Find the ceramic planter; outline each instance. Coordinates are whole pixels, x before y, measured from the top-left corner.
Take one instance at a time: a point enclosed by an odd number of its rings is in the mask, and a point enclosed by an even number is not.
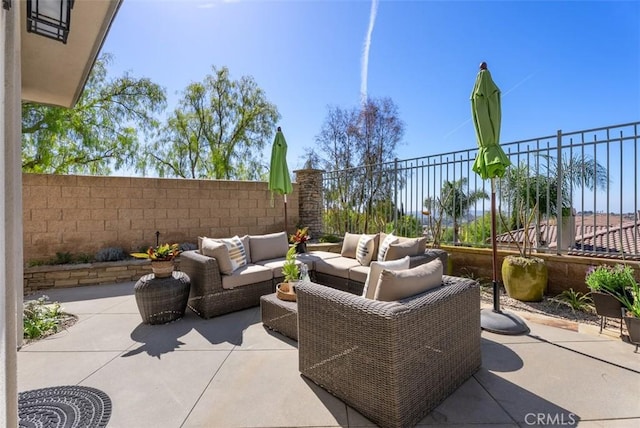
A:
[[[502,266],[502,279],[509,297],[522,301],[541,301],[547,288],[548,276],[548,272],[547,267],[543,259],[533,257],[507,256],[504,260]]]

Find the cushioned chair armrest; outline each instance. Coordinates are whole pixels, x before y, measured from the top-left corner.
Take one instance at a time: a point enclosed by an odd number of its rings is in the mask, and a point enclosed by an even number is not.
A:
[[[208,294],[217,292],[222,290],[222,285],[221,276],[217,260],[214,258],[202,255],[196,250],[181,252],[180,269],[189,276],[191,283],[191,296],[203,296]]]

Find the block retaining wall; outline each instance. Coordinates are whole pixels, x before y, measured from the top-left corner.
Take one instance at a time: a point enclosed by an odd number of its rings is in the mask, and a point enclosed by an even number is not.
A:
[[[196,243],[198,236],[228,237],[236,235],[273,233],[284,229],[284,204],[282,195],[271,195],[266,182],[85,176],[67,175],[23,174],[23,223],[24,261],[47,260],[62,252],[95,254],[98,250],[108,247],[120,247],[127,251],[133,251],[156,243],[156,231],[160,231],[160,242]],[[293,233],[298,220],[298,185],[293,183],[293,194],[289,195],[287,207],[289,233]]]

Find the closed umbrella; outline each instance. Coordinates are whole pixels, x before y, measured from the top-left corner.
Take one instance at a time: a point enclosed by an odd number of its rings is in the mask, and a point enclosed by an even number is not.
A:
[[[268,187],[271,192],[284,195],[284,225],[285,233],[287,230],[287,194],[292,193],[292,186],[286,159],[287,151],[287,144],[280,127],[278,127],[272,149]]]
[[[483,180],[491,179],[491,226],[493,285],[493,310],[481,310],[481,327],[488,331],[503,334],[527,334],[529,330],[524,321],[515,315],[507,312],[501,311],[497,279],[498,275],[497,258],[495,196],[495,179],[503,176],[511,163],[499,144],[501,120],[501,112],[500,91],[493,81],[484,61],[480,67],[471,97],[472,115],[479,150],[472,168]]]

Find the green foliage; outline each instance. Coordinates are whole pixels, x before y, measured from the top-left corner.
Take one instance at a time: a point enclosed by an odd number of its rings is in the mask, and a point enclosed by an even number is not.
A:
[[[390,234],[393,230],[397,235],[407,237],[423,237],[423,230],[422,225],[418,219],[414,216],[410,215],[403,215],[398,218],[397,224],[392,223],[388,223],[386,228],[386,232]]]
[[[196,82],[187,86],[177,107],[164,125],[159,138],[148,151],[148,158],[142,167],[154,169],[160,177],[231,179],[260,180],[265,178],[266,173],[261,155],[266,143],[273,140],[275,125],[280,116],[276,107],[267,100],[265,93],[250,76],[244,76],[237,80],[232,80],[226,67],[218,68],[212,67],[213,73],[206,76],[202,82]]]
[[[464,177],[454,182],[446,181],[443,182],[440,194],[440,208],[444,214],[450,217],[453,221],[453,233],[452,242],[457,243],[459,239],[458,235],[459,231],[459,220],[468,213],[471,206],[475,205],[476,202],[489,197],[485,191],[481,190],[470,190],[468,184],[468,179]]]
[[[73,255],[69,252],[56,252],[56,254],[55,258],[51,260],[51,264],[58,265],[64,264],[68,264],[73,263],[74,259]]]
[[[107,76],[107,67],[112,57],[105,53],[96,61],[77,104],[72,108],[55,107],[26,102],[22,103],[22,167],[24,172],[63,174],[87,174],[106,175],[115,170],[135,165],[139,158],[140,146],[139,135],[150,135],[159,124],[153,115],[165,109],[166,102],[164,90],[158,85],[145,78],[134,78],[127,74],[111,80]]]
[[[57,332],[64,316],[61,310],[59,303],[50,303],[47,296],[42,296],[36,300],[32,300],[24,302],[23,315],[23,322],[24,338],[29,339],[36,339],[53,332]]]
[[[165,243],[165,244],[154,247],[149,247],[145,252],[141,252],[131,253],[131,256],[135,258],[148,259],[155,261],[168,261],[172,260],[180,254],[179,244],[176,243],[172,244]]]
[[[331,234],[324,234],[326,235],[322,235],[319,239],[319,242],[324,243],[336,243],[340,242],[341,238],[341,237]]]
[[[480,244],[483,246],[491,245],[491,217],[490,213],[486,213],[482,217],[478,217],[473,221],[467,224],[461,226],[460,236],[462,241],[469,244]],[[508,232],[507,230],[501,222],[496,221],[496,233],[497,235]]]
[[[90,263],[94,261],[94,257],[92,254],[86,253],[80,253],[75,256],[75,260],[80,263]]]
[[[588,293],[577,292],[572,288],[569,289],[564,291],[560,294],[555,297],[555,299],[568,305],[574,311],[590,312],[594,303]]]
[[[284,275],[284,282],[293,282],[299,279],[300,272],[299,267],[296,263],[296,247],[292,245],[289,249],[286,255],[286,260],[283,265],[282,272]]]
[[[100,262],[117,261],[125,260],[128,256],[122,248],[118,247],[107,247],[109,248],[104,248],[100,250],[96,253],[96,261]]]
[[[625,293],[625,289],[635,283],[632,267],[618,264],[614,266],[604,265],[589,268],[586,275],[585,281],[588,287],[593,291],[598,291],[608,293],[617,296],[621,295]]]

